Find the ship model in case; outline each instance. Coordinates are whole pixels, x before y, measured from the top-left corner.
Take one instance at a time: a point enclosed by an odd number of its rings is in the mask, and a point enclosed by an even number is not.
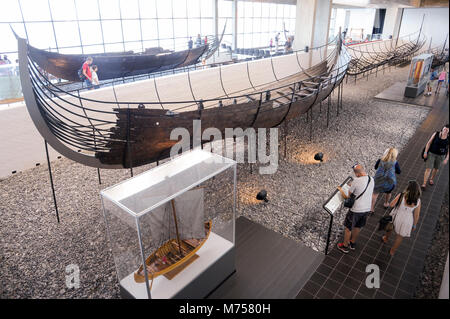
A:
[[[145,263],[148,275],[148,279],[151,280],[150,290],[152,286],[154,278],[163,275],[170,280],[196,259],[198,258],[197,252],[207,240],[211,231],[212,221],[203,222],[204,218],[203,195],[203,188],[197,188],[187,192],[180,196],[168,202],[151,213],[150,222],[151,228],[152,240],[160,245],[150,254]],[[142,264],[134,274],[134,280],[138,283],[145,282],[145,276]]]

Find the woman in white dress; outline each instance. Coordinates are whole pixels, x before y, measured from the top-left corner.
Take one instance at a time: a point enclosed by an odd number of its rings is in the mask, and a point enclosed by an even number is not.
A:
[[[415,230],[419,219],[421,206],[420,198],[421,194],[420,185],[414,180],[408,182],[408,185],[404,192],[398,194],[390,204],[390,207],[395,207],[390,214],[393,218],[394,229],[396,236],[394,243],[390,251],[390,255],[393,256],[401,243],[404,237],[411,237],[411,231]],[[392,230],[386,232],[382,239],[384,243],[387,243]]]
[[[98,89],[99,87],[99,82],[97,73],[98,69],[97,65],[93,65],[91,68],[92,82],[94,89]]]

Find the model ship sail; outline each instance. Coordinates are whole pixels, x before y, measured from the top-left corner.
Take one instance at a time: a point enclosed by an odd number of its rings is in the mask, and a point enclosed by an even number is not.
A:
[[[189,191],[181,195],[162,206],[156,209],[150,214],[146,223],[150,225],[150,230],[152,238],[152,242],[156,244],[156,248],[150,254],[145,263],[149,280],[153,283],[153,279],[161,275],[171,278],[168,273],[176,271],[192,261],[196,253],[208,238],[211,228],[211,221],[204,223],[204,211],[203,188],[198,188]],[[142,264],[134,275],[135,281],[139,283],[146,281]]]

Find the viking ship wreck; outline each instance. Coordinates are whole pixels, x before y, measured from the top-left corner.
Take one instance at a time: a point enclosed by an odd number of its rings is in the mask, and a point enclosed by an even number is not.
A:
[[[207,240],[211,231],[212,221],[202,222],[204,218],[203,195],[203,188],[196,188],[185,193],[153,211],[149,216],[150,220],[149,223],[153,242],[157,247],[149,256],[145,262],[148,279],[151,280],[150,290],[156,277],[163,275],[170,280],[174,277],[199,256],[195,254]],[[134,282],[141,283],[145,282],[144,266],[142,264],[134,274]]]
[[[349,65],[347,74],[355,77],[385,66],[395,66],[410,61],[413,56],[419,53],[420,50],[426,42],[425,37],[420,33],[416,32],[400,38],[376,41],[371,42],[348,47],[348,51],[352,58]]]
[[[226,23],[222,33],[219,37],[208,37],[208,43],[195,48],[173,52],[169,50],[165,50],[159,47],[146,49],[143,53],[124,52],[118,53],[80,54],[62,54],[54,52],[50,52],[36,48],[30,45],[28,47],[28,55],[42,70],[58,78],[70,81],[77,82],[81,81],[78,75],[78,71],[88,56],[92,57],[99,70],[98,77],[100,81],[112,79],[121,78],[170,70],[200,63],[203,59],[207,60],[217,51],[223,38],[225,30]],[[16,38],[20,37],[12,30]]]
[[[88,91],[66,92],[51,83],[37,67],[45,68],[36,61],[33,48],[23,39],[18,38],[21,83],[27,108],[36,127],[45,140],[60,154],[85,165],[100,168],[129,168],[153,162],[169,157],[171,148],[177,141],[170,138],[171,130],[180,127],[189,130],[192,144],[193,130],[193,120],[201,120],[201,133],[210,126],[219,129],[223,135],[225,128],[270,128],[306,113],[312,106],[327,98],[333,90],[341,84],[351,58],[341,38],[337,38],[329,43],[306,52],[298,51],[286,55],[209,68],[204,70],[190,71],[153,79],[150,74],[147,80],[110,86]]]
[[[449,61],[449,49],[444,47],[438,47],[436,48],[432,49],[431,48],[430,53],[433,54],[432,68],[435,68],[440,66],[443,65]]]

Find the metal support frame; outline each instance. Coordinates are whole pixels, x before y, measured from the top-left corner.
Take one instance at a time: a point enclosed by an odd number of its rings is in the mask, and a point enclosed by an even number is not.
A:
[[[341,83],[339,83],[338,88],[338,99],[336,105],[336,116],[339,116],[339,107],[341,92]]]
[[[330,221],[327,236],[327,238],[325,250],[325,255],[329,254],[328,253],[328,250],[330,241],[330,237],[331,235],[333,222],[334,218],[333,214],[330,214]]]
[[[331,102],[330,99],[330,95],[328,95],[327,110],[327,129],[329,126],[329,120],[330,106]]]
[[[128,154],[130,163],[130,173],[131,177],[133,177],[133,173],[132,156],[130,140],[130,110],[128,107],[127,112],[127,145],[127,151],[126,153]]]
[[[50,181],[52,192],[54,203],[56,214],[58,224],[59,223],[60,223],[59,215],[56,198],[54,187],[53,179],[51,170],[51,166],[49,158],[48,147],[47,142],[48,141],[44,140],[45,144],[46,156],[47,160],[48,168],[49,173]]]
[[[286,119],[284,122],[284,157],[286,160],[287,156],[287,141],[288,125]]]

